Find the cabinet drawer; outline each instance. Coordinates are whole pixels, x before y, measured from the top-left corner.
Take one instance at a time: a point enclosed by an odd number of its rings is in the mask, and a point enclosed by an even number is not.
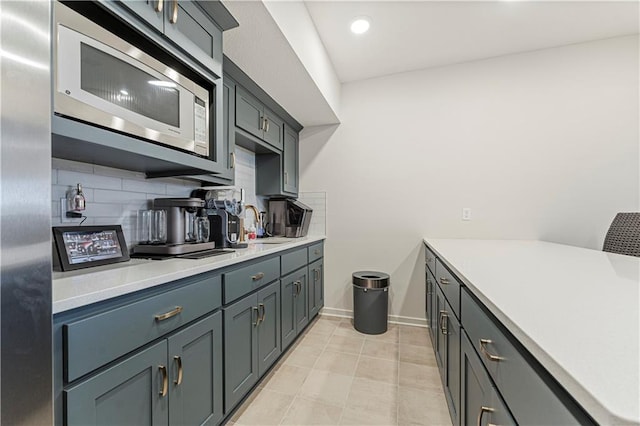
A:
[[[253,263],[231,272],[223,274],[224,288],[224,304],[229,303],[264,285],[269,283],[280,277],[280,257],[276,257],[264,261]]]
[[[532,366],[525,357],[516,347],[503,331],[497,327],[490,316],[484,310],[470,295],[467,289],[462,290],[462,322],[472,344],[504,399],[518,424],[587,424],[588,420],[576,418],[563,402],[569,398],[556,383],[547,384],[554,381],[548,376],[546,383],[538,372],[541,368]],[[549,373],[542,372],[545,376]]]
[[[285,275],[307,265],[307,248],[301,248],[289,253],[285,254],[281,256],[281,274]]]
[[[427,267],[428,267],[432,274],[435,274],[436,270],[436,258],[435,254],[431,251],[429,247],[425,245],[425,263]]]
[[[461,284],[459,280],[443,265],[439,259],[435,259],[435,276],[438,284],[450,305],[456,317],[460,318],[460,294]]]
[[[67,324],[63,327],[65,381],[70,382],[157,338],[162,336],[213,310],[221,305],[221,280],[219,275],[187,279],[193,283],[136,302]]]
[[[322,242],[315,244],[308,247],[308,262],[311,263],[323,257],[323,242]]]

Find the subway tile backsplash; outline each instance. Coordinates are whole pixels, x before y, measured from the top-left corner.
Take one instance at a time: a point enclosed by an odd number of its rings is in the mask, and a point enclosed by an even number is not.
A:
[[[143,173],[129,171],[54,158],[52,162],[52,187],[51,191],[52,203],[52,226],[66,226],[80,224],[80,219],[61,218],[61,198],[65,198],[69,192],[74,190],[77,183],[81,183],[87,204],[85,212],[85,225],[99,225],[118,224],[122,226],[127,243],[130,247],[137,244],[137,236],[136,219],[138,210],[151,208],[153,199],[165,197],[188,197],[192,190],[199,187],[198,183],[190,180],[173,178],[147,179]],[[261,211],[266,211],[268,206],[268,198],[256,195],[255,153],[240,147],[236,147],[235,187],[245,189],[246,204],[254,205]],[[326,234],[326,192],[300,192],[299,199],[313,209],[309,235]],[[253,215],[247,212],[246,219],[247,228],[254,223]]]
[[[162,197],[188,197],[191,191],[199,186],[196,182],[180,179],[167,178],[150,180],[146,179],[143,173],[134,172],[54,158],[52,162],[52,226],[66,226],[80,223],[80,219],[69,219],[61,217],[60,199],[65,198],[68,192],[74,190],[77,183],[81,183],[87,204],[85,212],[85,225],[121,224],[128,245],[133,247],[137,242],[136,236],[137,232],[136,225],[137,210],[150,208],[152,199]]]

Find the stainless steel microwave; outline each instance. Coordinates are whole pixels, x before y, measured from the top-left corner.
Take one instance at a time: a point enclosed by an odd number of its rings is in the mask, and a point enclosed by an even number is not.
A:
[[[59,2],[54,2],[54,90],[53,101],[55,113],[127,134],[204,156],[209,156],[209,91],[175,71],[170,66],[159,61]]]

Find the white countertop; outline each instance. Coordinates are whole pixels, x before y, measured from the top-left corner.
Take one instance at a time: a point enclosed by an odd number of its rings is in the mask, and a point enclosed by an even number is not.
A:
[[[132,259],[128,262],[67,272],[53,272],[53,314],[58,313],[112,298],[191,276],[221,268],[300,246],[323,240],[325,236],[308,236],[303,238],[288,239],[285,243],[275,244],[263,243],[259,240],[251,241],[247,249],[237,249],[232,253],[197,260],[185,259],[150,260],[140,259]]]
[[[583,407],[596,421],[603,425],[640,424],[640,258],[539,241],[425,239],[424,240],[485,305]]]

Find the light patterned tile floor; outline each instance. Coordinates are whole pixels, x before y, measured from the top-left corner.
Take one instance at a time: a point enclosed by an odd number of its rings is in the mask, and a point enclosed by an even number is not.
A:
[[[450,419],[431,343],[425,328],[389,324],[389,330],[384,335],[367,335],[359,333],[353,328],[351,320],[320,315],[281,359],[269,375],[238,410],[228,425],[451,425]]]

